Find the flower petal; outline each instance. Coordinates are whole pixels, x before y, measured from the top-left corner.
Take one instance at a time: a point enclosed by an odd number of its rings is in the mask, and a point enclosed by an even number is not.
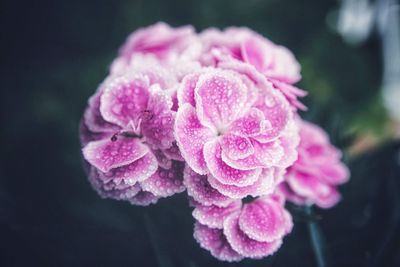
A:
[[[248,156],[252,155],[254,153],[254,149],[252,144],[248,138],[232,134],[224,134],[222,138],[221,145],[224,154],[225,154],[230,158],[234,160],[239,159],[245,158]]]
[[[82,149],[84,157],[87,161],[98,169],[103,172],[107,172],[111,169],[127,165],[142,157],[149,151],[147,147],[142,144],[137,138],[118,137],[114,142],[109,139],[102,140],[90,142]]]
[[[286,232],[286,226],[287,224],[285,220],[288,219],[284,213],[284,209],[281,204],[269,198],[260,198],[244,205],[239,218],[239,227],[247,236],[257,241],[264,242],[273,242],[274,240],[281,239]]]
[[[201,124],[197,116],[194,108],[190,104],[186,103],[178,110],[176,118],[175,129],[176,140],[179,148],[183,157],[191,168],[195,171],[200,174],[206,174],[208,171],[204,160],[203,151],[204,144],[211,139],[216,136],[216,133]]]
[[[271,193],[274,189],[276,183],[273,175],[274,171],[271,169],[264,169],[261,174],[259,178],[256,182],[251,185],[241,187],[233,185],[228,185],[220,183],[217,179],[210,175],[208,175],[208,181],[210,185],[222,194],[228,197],[235,199],[240,199],[250,195],[254,197]]]
[[[164,169],[160,167],[158,169],[151,177],[145,180],[141,183],[143,190],[150,192],[158,197],[166,197],[174,195],[176,193],[184,192],[185,188],[182,181],[183,179],[183,169],[184,163],[180,162],[174,161],[171,168],[167,169]]]
[[[213,70],[200,76],[195,89],[195,96],[197,112],[202,123],[211,127],[215,126],[218,130],[222,131],[226,129],[231,122],[246,112],[247,87],[245,85],[239,78],[229,71],[221,71]]]
[[[196,201],[203,205],[214,205],[223,207],[229,205],[233,200],[222,194],[212,187],[210,185],[207,179],[207,175],[201,175],[193,171],[190,167],[186,166],[184,170],[184,185],[186,186],[189,197],[190,196]]]
[[[246,170],[241,170],[232,168],[222,161],[221,156],[222,149],[220,144],[217,140],[206,142],[204,149],[204,157],[211,174],[220,182],[224,184],[240,186],[244,186],[253,184],[259,177],[262,169]]]
[[[209,251],[216,258],[223,261],[234,262],[240,261],[243,257],[234,250],[227,241],[221,229],[216,229],[210,228],[197,222],[196,221],[194,229],[194,237],[201,247]]]
[[[148,103],[146,111],[148,112],[150,117],[142,119],[141,124],[141,130],[146,140],[146,143],[150,145],[151,147],[161,149],[166,149],[172,146],[174,139],[173,131],[174,123],[174,114],[171,108],[173,103],[171,97],[164,91],[160,89],[158,85],[155,85],[150,88],[151,94]]]
[[[266,127],[264,114],[259,110],[255,108],[252,108],[248,113],[243,116],[244,117],[239,118],[232,123],[230,127],[229,132],[245,136],[252,136],[260,134],[265,128]]]
[[[192,214],[194,218],[202,224],[212,228],[216,228],[221,229],[223,228],[223,222],[225,218],[234,212],[240,210],[242,204],[240,200],[231,203],[225,207],[220,207],[212,205],[211,206],[197,205]]]
[[[147,153],[142,157],[127,165],[111,169],[111,170],[105,173],[100,173],[98,177],[105,181],[113,179],[122,179],[128,184],[134,184],[139,181],[140,182],[146,180],[156,172],[158,165],[157,161],[155,157],[152,153]]]
[[[149,79],[142,75],[137,73],[133,75],[127,75],[115,77],[110,79],[104,83],[104,91],[100,100],[100,111],[104,119],[109,122],[116,124],[124,128],[128,126],[132,121],[136,123],[139,118],[138,115],[145,110],[146,110],[149,98]]]
[[[151,204],[155,204],[158,200],[159,198],[153,194],[149,192],[145,191],[141,191],[138,193],[133,197],[129,199],[129,202],[134,205],[145,206],[147,206]]]
[[[277,251],[282,244],[282,240],[278,239],[272,242],[260,242],[252,239],[248,236],[240,229],[239,224],[239,213],[234,213],[227,218],[224,222],[224,227],[223,231],[225,236],[232,248],[240,254],[246,257],[258,259],[271,255]]]

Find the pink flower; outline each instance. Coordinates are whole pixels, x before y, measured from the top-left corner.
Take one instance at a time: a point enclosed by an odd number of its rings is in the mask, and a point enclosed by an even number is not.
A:
[[[204,249],[210,251],[213,256],[221,260],[228,261],[238,261],[246,257],[258,259],[265,257],[274,253],[281,246],[283,237],[291,231],[293,225],[291,216],[284,208],[282,199],[276,195],[272,195],[256,199],[247,204],[240,201],[235,201],[226,207],[208,206],[197,205],[192,214],[196,220],[194,231],[194,237]]]
[[[192,26],[186,26],[174,28],[163,22],[159,22],[154,25],[137,30],[129,35],[126,41],[120,49],[119,54],[112,64],[111,68],[111,72],[118,70],[129,64],[135,56],[145,55],[156,58],[160,63],[169,62],[177,58],[188,59],[193,55],[197,55],[199,52],[200,44],[197,45],[197,37]]]
[[[285,178],[285,182],[280,187],[281,191],[285,194],[288,200],[300,205],[306,205],[315,204],[322,208],[329,208],[335,205],[340,199],[340,195],[335,186],[347,182],[349,178],[349,172],[346,166],[340,161],[341,155],[339,150],[330,144],[328,135],[319,127],[309,122],[300,121],[300,135],[301,139],[299,147],[299,157],[292,167],[289,168]]]
[[[175,131],[176,140],[182,155],[186,162],[196,175],[201,177],[193,180],[205,180],[210,186],[223,195],[232,198],[242,198],[248,195],[256,196],[269,193],[274,189],[276,176],[275,168],[286,168],[296,160],[297,155],[296,148],[298,141],[298,135],[291,110],[287,101],[278,91],[272,89],[267,83],[265,87],[256,87],[254,83],[245,76],[230,70],[220,70],[213,68],[206,68],[199,72],[186,76],[178,90],[178,97],[179,107],[176,118]],[[194,182],[187,182],[187,187],[191,186]],[[193,178],[184,178],[188,180]]]
[[[173,131],[175,112],[171,110],[172,106],[172,100],[168,88],[174,79],[165,79],[161,72],[152,73],[149,69],[130,69],[123,74],[111,76],[102,84],[97,92],[89,101],[89,106],[85,112],[81,128],[81,139],[84,146],[82,151],[85,159],[89,164],[89,177],[92,184],[101,196],[129,201],[134,204],[145,205],[153,203],[160,197],[166,197],[185,190],[182,180],[183,163],[176,160],[182,160],[176,146]]]
[[[239,72],[248,74],[252,72],[251,78],[256,82],[260,80],[260,75],[256,76],[254,69],[273,84],[274,88],[281,91],[295,109],[300,109],[305,110],[306,108],[297,98],[307,95],[304,91],[292,85],[294,83],[300,80],[300,66],[291,52],[283,46],[276,45],[267,39],[251,30],[246,28],[239,28],[231,27],[221,32],[216,29],[209,29],[204,31],[200,36],[203,46],[203,51],[200,57],[200,61],[207,66],[217,66],[221,68],[233,69]]]

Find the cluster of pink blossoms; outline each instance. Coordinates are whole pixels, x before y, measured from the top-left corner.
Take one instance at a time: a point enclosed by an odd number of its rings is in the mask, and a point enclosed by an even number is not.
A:
[[[238,261],[244,258],[261,258],[272,254],[281,246],[283,238],[292,230],[292,217],[284,206],[286,199],[297,204],[330,207],[337,203],[339,196],[335,186],[348,180],[348,170],[340,161],[340,152],[329,143],[327,135],[319,128],[301,120],[296,110],[306,108],[299,100],[306,93],[293,85],[300,80],[300,66],[290,51],[275,44],[247,28],[208,29],[197,35],[191,26],[172,28],[162,22],[139,30],[130,35],[111,66],[109,75],[90,99],[81,124],[81,142],[91,184],[102,197],[124,200],[137,205],[148,205],[162,198],[186,191],[192,206],[195,220],[194,238],[217,259],[228,261]]]

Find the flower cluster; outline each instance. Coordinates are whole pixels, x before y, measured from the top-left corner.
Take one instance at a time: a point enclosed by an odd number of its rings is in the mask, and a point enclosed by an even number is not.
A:
[[[83,154],[91,184],[102,197],[124,200],[137,205],[148,205],[162,198],[186,191],[194,210],[192,215],[195,219],[194,238],[217,259],[228,261],[238,261],[244,258],[261,258],[272,254],[281,246],[283,238],[292,230],[292,218],[284,206],[286,198],[298,204],[316,204],[322,207],[332,206],[339,198],[334,186],[346,180],[348,171],[339,161],[340,155],[320,129],[301,121],[297,111],[307,109],[298,99],[306,93],[293,85],[300,80],[300,66],[291,52],[246,28],[208,29],[197,35],[191,26],[173,28],[163,22],[131,33],[111,66],[109,75],[90,99],[82,120],[80,134]]]

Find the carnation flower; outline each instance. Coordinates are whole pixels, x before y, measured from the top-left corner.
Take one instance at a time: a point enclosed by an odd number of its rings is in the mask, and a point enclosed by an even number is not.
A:
[[[156,68],[152,71],[144,67],[141,69],[131,68],[123,74],[111,76],[102,84],[96,93],[89,101],[89,106],[85,112],[81,130],[82,141],[84,146],[82,151],[85,159],[90,165],[89,177],[92,184],[101,196],[123,200],[127,200],[134,204],[145,205],[153,203],[160,197],[166,197],[185,190],[182,181],[183,162],[176,161],[181,158],[177,151],[173,133],[173,129],[175,113],[172,109],[172,98],[167,89],[174,84],[174,78],[167,75],[167,71]]]
[[[339,195],[335,186],[348,180],[348,170],[340,161],[340,152],[329,143],[329,139],[321,129],[306,122],[297,123],[298,109],[307,109],[297,98],[305,96],[305,92],[293,85],[301,79],[299,64],[289,50],[272,42],[247,28],[208,29],[197,35],[191,26],[173,28],[162,22],[152,26],[135,31],[128,38],[111,65],[109,75],[90,99],[80,126],[80,140],[90,183],[102,197],[128,201],[135,205],[149,205],[164,197],[168,197],[186,190],[192,206],[195,220],[194,236],[201,246],[218,259],[226,261],[237,261],[247,258],[259,259],[272,254],[280,248],[283,238],[292,230],[292,218],[284,207],[285,197],[298,204],[316,204],[322,207],[330,207],[338,201]]]
[[[200,72],[188,75],[183,79],[182,84],[178,89],[178,108],[175,126],[175,134],[177,143],[186,162],[195,173],[207,176],[206,181],[220,193],[231,198],[242,198],[248,195],[259,196],[262,190],[265,195],[274,189],[274,168],[285,168],[293,163],[297,156],[296,146],[298,141],[297,132],[292,112],[286,99],[277,91],[267,84],[263,87],[257,86],[245,76],[231,70],[222,70],[214,68],[206,68]]]
[[[272,83],[275,89],[280,90],[289,101],[293,108],[305,110],[307,108],[296,98],[305,96],[306,92],[292,85],[301,79],[300,66],[293,55],[287,48],[277,45],[253,31],[247,28],[241,28],[231,27],[221,31],[214,29],[209,29],[204,31],[200,36],[203,45],[200,60],[205,66],[216,66],[224,68],[232,68],[239,72],[251,72],[255,73],[254,69]],[[253,76],[257,81],[261,78]]]
[[[300,133],[301,141],[298,149],[299,153],[297,161],[289,168],[285,178],[285,182],[280,185],[280,188],[289,200],[300,205],[308,205],[315,204],[322,208],[329,208],[335,205],[340,199],[340,195],[337,190],[336,186],[346,182],[349,178],[349,172],[346,166],[340,161],[341,155],[339,150],[330,144],[328,135],[319,127],[311,123],[304,121],[300,121]]]
[[[194,228],[194,237],[204,249],[210,251],[213,256],[221,260],[228,261],[238,261],[246,257],[258,259],[273,254],[281,246],[283,237],[291,231],[292,227],[292,219],[289,213],[283,207],[283,199],[277,195],[272,195],[260,198],[253,200],[249,203],[243,203],[237,200],[226,207],[209,206],[205,206],[198,204],[193,211],[193,215],[197,221]]]

